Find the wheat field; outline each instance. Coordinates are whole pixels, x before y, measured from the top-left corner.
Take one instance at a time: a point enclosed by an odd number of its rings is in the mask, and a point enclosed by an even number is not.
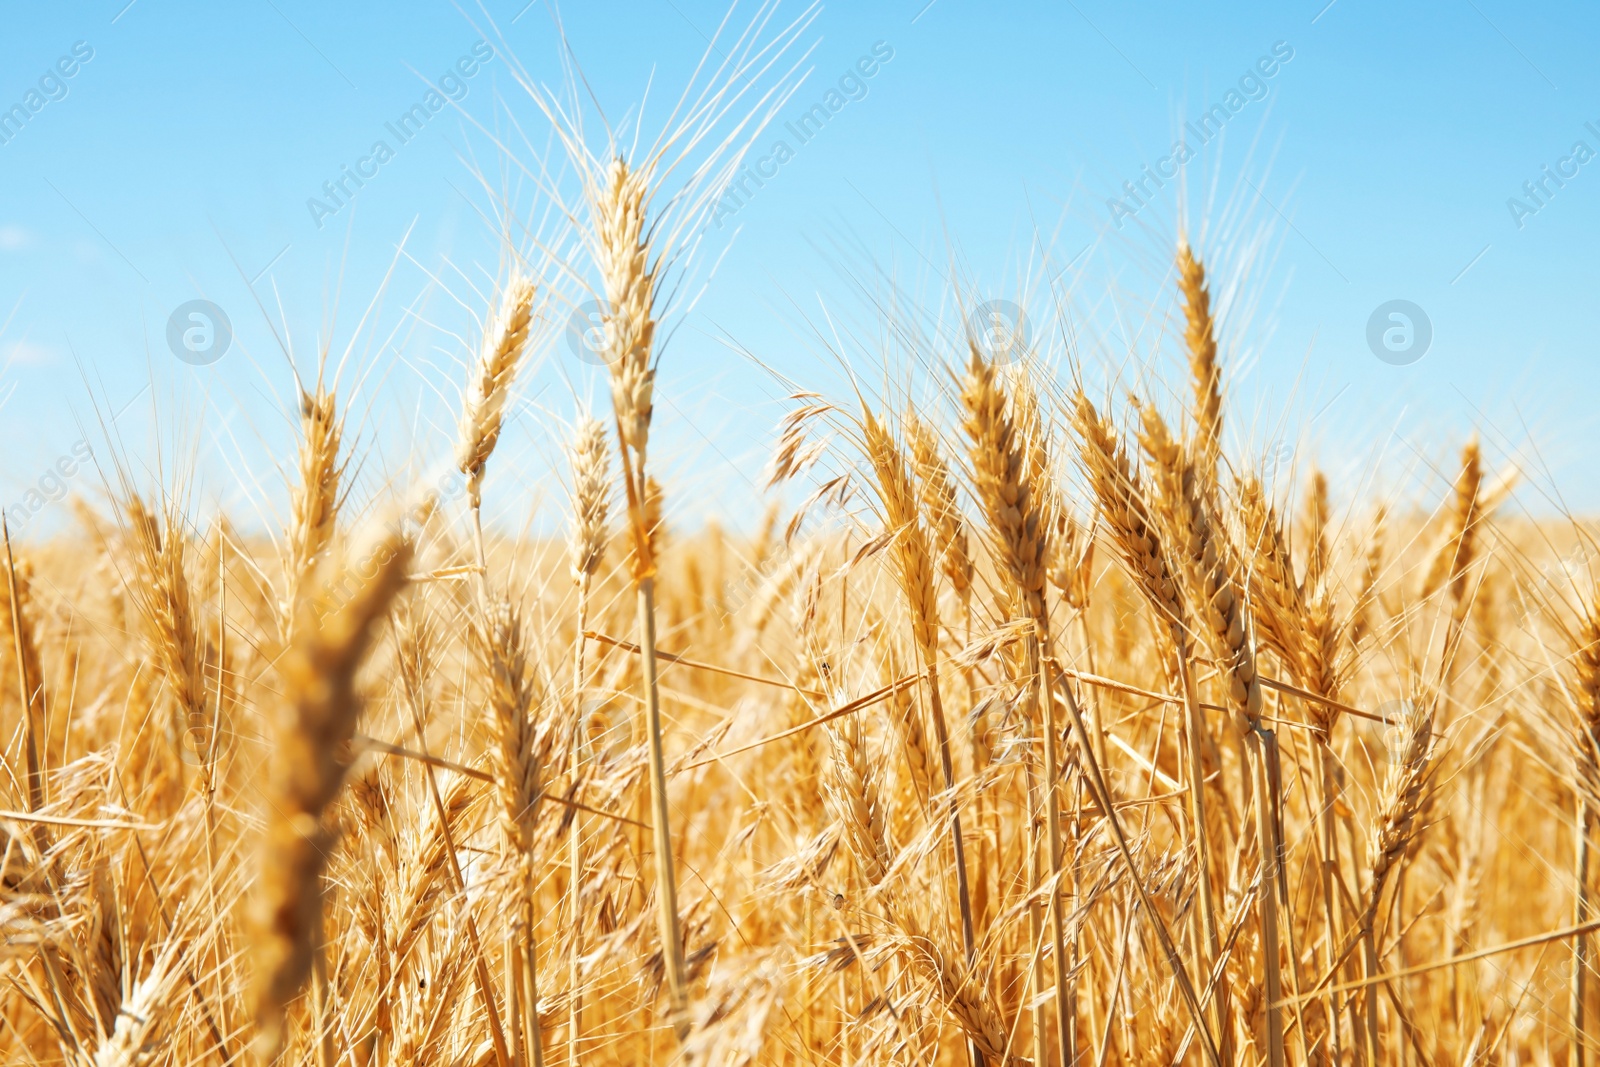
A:
[[[0,1061],[18,1064],[441,1064],[1321,1064],[1588,1063],[1598,1040],[1591,841],[1600,794],[1600,542],[1581,520],[1520,518],[1508,504],[1520,472],[1491,467],[1474,437],[1415,495],[1341,499],[1312,464],[1274,478],[1242,447],[1205,248],[1177,240],[1164,299],[1175,352],[1167,377],[1092,389],[1070,344],[996,350],[977,334],[914,332],[915,364],[855,367],[861,381],[904,384],[824,396],[800,382],[774,435],[767,514],[756,527],[670,524],[674,487],[648,460],[671,282],[739,152],[782,94],[789,29],[738,39],[775,88],[744,90],[750,65],[714,74],[650,148],[584,127],[559,94],[529,86],[571,179],[548,190],[568,238],[511,247],[455,410],[462,498],[406,484],[356,507],[347,491],[363,456],[347,425],[350,403],[321,364],[295,377],[299,436],[281,529],[261,531],[191,508],[183,480],[149,481],[125,457],[101,461],[107,496],[50,539],[6,542],[0,684],[5,796],[0,814]],[[494,456],[521,375],[549,349],[573,286],[601,302],[606,402],[568,410],[559,539],[520,536],[484,519],[485,502],[517,495]]]

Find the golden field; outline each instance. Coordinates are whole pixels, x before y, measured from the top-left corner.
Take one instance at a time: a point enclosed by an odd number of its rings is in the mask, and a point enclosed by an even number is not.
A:
[[[508,257],[463,381],[456,459],[467,495],[450,500],[406,487],[353,507],[348,402],[318,368],[296,380],[299,434],[282,529],[254,533],[188,507],[184,482],[150,483],[123,457],[102,464],[109,499],[52,540],[6,545],[0,681],[5,797],[0,815],[0,1061],[21,1064],[633,1064],[1586,1063],[1596,1040],[1591,847],[1600,792],[1600,591],[1592,526],[1509,515],[1517,472],[1488,469],[1475,438],[1413,498],[1340,499],[1312,466],[1270,479],[1236,441],[1226,351],[1202,252],[1179,240],[1170,278],[1171,385],[1093,392],[1072,350],[991,351],[980,337],[912,333],[919,387],[833,397],[797,390],[774,439],[771,506],[758,530],[673,527],[673,485],[650,462],[658,344],[676,252],[712,210],[710,163],[674,194],[673,162],[705,116],[647,150],[593,149],[569,114],[538,94],[571,166],[570,242]],[[569,412],[562,540],[516,538],[482,521],[482,501],[517,493],[494,456],[518,377],[548,343],[562,285],[577,277],[602,306],[607,409]],[[906,366],[872,366],[862,379],[911,377]]]

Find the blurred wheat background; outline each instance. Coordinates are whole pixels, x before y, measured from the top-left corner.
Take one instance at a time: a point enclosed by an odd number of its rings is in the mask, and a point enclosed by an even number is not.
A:
[[[537,225],[505,223],[506,261],[466,348],[454,461],[463,495],[421,477],[352,505],[353,472],[369,459],[347,421],[351,364],[329,356],[289,363],[299,432],[282,528],[256,531],[194,506],[183,466],[140,464],[115,438],[95,448],[106,496],[53,538],[5,543],[0,691],[4,808],[0,813],[0,1059],[15,1064],[629,1064],[1588,1063],[1596,1042],[1591,841],[1600,794],[1600,548],[1592,523],[1508,513],[1521,471],[1488,464],[1475,437],[1419,492],[1340,498],[1311,461],[1266,469],[1230,401],[1229,346],[1200,234],[1178,238],[1158,321],[1182,355],[1162,377],[1130,372],[1111,390],[1089,385],[1069,333],[998,343],[971,323],[972,291],[944,293],[956,327],[884,299],[877,351],[835,350],[855,387],[827,396],[798,381],[775,438],[764,518],[673,528],[673,484],[650,461],[658,359],[671,360],[669,322],[722,186],[796,81],[805,18],[736,31],[650,139],[586,120],[577,74],[555,90],[528,81],[529,112],[554,131],[550,158],[520,161],[549,207]],[[520,375],[559,340],[571,306],[596,300],[609,398],[559,412],[567,447],[552,467],[566,498],[543,506],[562,537],[531,536],[484,519],[485,502],[518,500],[528,476],[495,460]]]

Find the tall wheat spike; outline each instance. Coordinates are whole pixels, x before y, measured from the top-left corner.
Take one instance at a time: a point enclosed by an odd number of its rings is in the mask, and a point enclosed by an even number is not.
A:
[[[27,611],[28,589],[27,571],[20,571],[13,556],[8,522],[0,516],[0,530],[3,534],[7,569],[7,626],[10,633],[19,690],[19,704],[24,716],[24,742],[26,785],[25,799],[31,812],[43,807],[45,796],[39,737],[44,713],[43,674]],[[35,840],[41,852],[48,848],[48,831],[43,823],[33,826]]]
[[[1200,906],[1192,910],[1194,954],[1201,974],[1206,973],[1222,952],[1213,881],[1215,876],[1209,836],[1214,815],[1206,795],[1206,753],[1211,743],[1211,733],[1202,716],[1192,676],[1178,580],[1169,557],[1169,551],[1153,521],[1151,505],[1116,430],[1080,388],[1074,397],[1072,418],[1081,443],[1080,457],[1104,521],[1131,577],[1166,626],[1172,638],[1185,709],[1185,750],[1190,846],[1195,849]],[[1231,1061],[1226,990],[1219,988],[1213,1003],[1213,1015],[1221,1047],[1218,1058]]]
[[[646,467],[655,371],[651,363],[655,330],[655,277],[650,260],[649,232],[646,227],[650,171],[634,171],[621,157],[613,159],[599,187],[589,189],[594,251],[604,294],[605,355],[609,371],[633,549],[633,575],[636,586],[651,790],[651,822],[654,834],[658,923],[675,1032],[681,1042],[688,1034],[689,994],[677,905],[677,890],[657,680],[654,533],[660,522],[651,522],[649,503],[651,492]]]
[[[1205,268],[1186,240],[1180,240],[1177,257],[1180,293],[1183,299],[1186,323],[1185,338],[1194,397],[1192,411],[1195,422],[1194,445],[1197,466],[1203,482],[1209,486],[1216,484],[1216,466],[1221,447],[1222,413],[1222,386],[1215,326]]]
[[[995,556],[1010,583],[1013,613],[1032,624],[1024,643],[1024,676],[1032,712],[1037,715],[1044,742],[1042,785],[1039,789],[1052,887],[1047,904],[1051,941],[1057,1035],[1063,1064],[1075,1059],[1067,967],[1065,926],[1061,900],[1062,832],[1056,785],[1060,764],[1056,749],[1058,730],[1039,646],[1048,640],[1049,622],[1044,599],[1048,553],[1048,526],[1036,495],[1038,490],[1026,475],[1025,444],[1015,431],[1009,403],[996,366],[985,358],[976,342],[969,341],[969,357],[961,388],[975,492],[987,519]],[[1035,1033],[1037,1056],[1041,1058],[1046,1049],[1042,1034]]]
[[[506,596],[490,598],[475,643],[489,691],[486,706],[491,734],[495,739],[493,754],[495,784],[499,801],[501,832],[511,854],[518,892],[518,916],[510,927],[515,930],[513,955],[520,966],[513,969],[512,978],[520,1010],[519,1029],[533,1067],[543,1064],[543,1046],[537,1009],[538,997],[532,852],[537,806],[541,791],[541,757],[536,748],[532,711],[536,701],[531,666],[527,661],[526,636],[520,614]]]
[[[866,451],[877,480],[888,526],[894,533],[894,555],[902,591],[910,612],[914,639],[922,663],[948,804],[958,901],[962,927],[963,947],[969,967],[975,957],[976,945],[965,847],[955,787],[955,773],[939,680],[939,615],[934,583],[933,555],[921,517],[911,473],[898,444],[870,410],[864,410],[862,420]]]
[[[354,680],[379,624],[404,583],[409,546],[393,535],[374,550],[375,572],[346,600],[331,581],[302,605],[292,643],[281,666],[286,698],[277,723],[267,788],[267,827],[261,862],[261,909],[258,935],[253,951],[259,978],[255,1004],[258,1032],[255,1047],[261,1062],[272,1063],[284,1046],[285,1008],[314,969],[322,935],[322,873],[334,834],[323,822],[323,814],[339,791],[346,768],[344,749],[353,733],[363,705]]]
[[[1151,460],[1161,492],[1161,510],[1173,543],[1172,557],[1182,562],[1191,614],[1205,638],[1219,669],[1236,733],[1254,740],[1253,785],[1260,855],[1259,904],[1265,986],[1268,1060],[1275,1067],[1284,1063],[1278,930],[1278,874],[1281,854],[1276,834],[1276,797],[1269,788],[1270,738],[1261,723],[1263,696],[1242,593],[1229,562],[1230,550],[1202,492],[1192,457],[1171,435],[1155,407],[1142,403],[1140,441]]]
[[[1600,588],[1596,589],[1582,608],[1576,625],[1570,632],[1572,641],[1569,691],[1573,704],[1573,750],[1576,756],[1576,809],[1574,821],[1574,870],[1575,884],[1573,926],[1580,926],[1591,918],[1589,875],[1590,832],[1594,822],[1593,802],[1600,797]],[[1581,1067],[1588,1058],[1586,1043],[1586,1009],[1589,935],[1579,933],[1574,939],[1570,990],[1574,1064]]]
[[[569,564],[578,597],[573,658],[573,730],[570,771],[575,782],[582,779],[587,742],[585,718],[586,708],[585,631],[588,625],[589,600],[594,577],[602,565],[609,535],[609,454],[604,423],[584,415],[575,426],[570,447],[573,520],[568,543]],[[584,821],[580,813],[573,813],[568,842],[569,914],[573,924],[569,970],[569,1062],[577,1063],[582,1027],[582,997],[579,978],[579,958],[583,943],[580,910],[584,869],[583,846]]]
[[[526,356],[538,289],[532,279],[514,270],[501,292],[496,310],[483,329],[481,350],[465,391],[457,445],[457,467],[467,478],[468,501],[472,519],[479,607],[485,616],[479,649],[494,648],[494,640],[514,640],[521,631],[518,625],[501,625],[507,606],[490,602],[487,553],[482,522],[482,486],[488,462],[499,443],[506,405],[517,374]],[[525,1058],[542,1067],[542,1043],[535,1002],[535,948],[529,878],[519,878],[522,900],[515,919],[506,925],[506,958],[508,994],[514,1006],[511,1015],[512,1056],[519,1067]],[[494,670],[504,665],[491,650],[483,655],[491,692],[497,700],[505,695],[504,680]],[[519,869],[526,868],[526,847],[510,839]]]

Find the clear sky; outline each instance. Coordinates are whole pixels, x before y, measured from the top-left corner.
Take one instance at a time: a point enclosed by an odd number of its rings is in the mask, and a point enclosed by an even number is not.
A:
[[[681,481],[680,510],[750,519],[782,391],[753,359],[836,392],[845,382],[811,333],[833,315],[870,321],[861,293],[884,278],[937,304],[955,276],[971,299],[1021,298],[1042,333],[1068,324],[1092,380],[1150,381],[1144,367],[1183,381],[1173,342],[1170,259],[1181,216],[1216,271],[1233,387],[1235,448],[1325,466],[1348,497],[1371,471],[1391,486],[1416,477],[1436,497],[1461,438],[1476,425],[1494,463],[1516,454],[1531,470],[1524,506],[1600,511],[1600,475],[1591,455],[1600,393],[1595,258],[1600,216],[1600,8],[1472,0],[1394,5],[1361,0],[1218,4],[898,0],[826,5],[803,37],[811,73],[755,149],[790,142],[776,175],[708,237],[708,287],[667,346],[658,391],[664,467]],[[542,148],[543,121],[511,76],[510,54],[537,80],[558,78],[555,23],[546,0],[320,4],[294,0],[0,3],[0,492],[43,531],[64,507],[27,505],[29,491],[96,490],[68,457],[100,405],[136,469],[161,455],[198,470],[196,494],[249,518],[275,511],[292,381],[272,330],[287,322],[301,370],[312,367],[319,336],[357,346],[345,384],[360,380],[355,426],[371,457],[358,476],[370,489],[411,456],[446,457],[466,333],[500,257],[489,189],[535,203],[485,131],[517,128]],[[650,84],[657,115],[704,51],[725,7],[700,0],[589,1],[561,9],[573,53],[606,113],[624,116]],[[520,522],[548,498],[554,443],[578,396],[604,401],[590,368],[557,342],[529,381],[504,460],[530,492],[500,510]],[[220,360],[199,365],[176,359],[166,337],[172,312],[196,298],[222,307],[234,334]],[[458,100],[403,143],[389,128],[449,72],[472,70],[451,83]],[[802,143],[785,129],[866,58],[876,57],[820,131]],[[1402,362],[1432,333],[1422,358],[1400,365],[1380,359],[1368,338],[1375,311],[1397,299],[1424,315],[1378,321]],[[371,175],[338,209],[324,191],[348,166]]]

